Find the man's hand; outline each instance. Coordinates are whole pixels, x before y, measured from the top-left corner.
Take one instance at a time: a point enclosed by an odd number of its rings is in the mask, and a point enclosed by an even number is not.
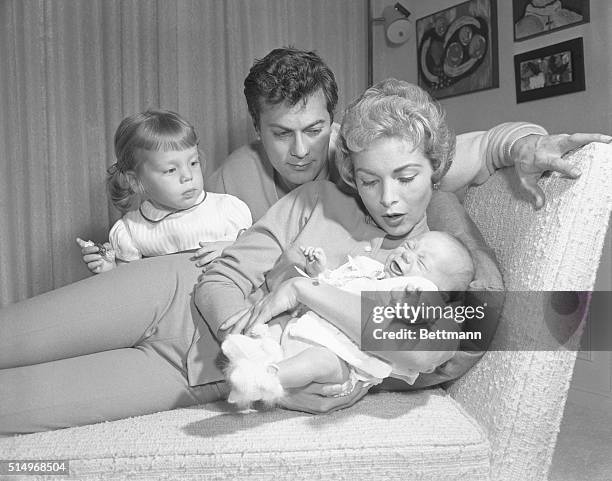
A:
[[[203,267],[222,254],[222,250],[234,243],[231,241],[227,241],[207,242],[199,241],[200,248],[195,253],[191,260],[195,261],[196,267]]]
[[[115,254],[110,243],[107,242],[101,245],[93,243],[92,241],[85,241],[77,237],[76,242],[81,248],[82,258],[87,267],[93,274],[97,274],[108,271],[116,267]]]
[[[555,171],[574,179],[580,176],[579,169],[571,165],[563,156],[591,142],[597,142],[610,143],[612,140],[611,136],[600,134],[589,134],[577,133],[570,135],[566,134],[552,135],[528,135],[516,141],[512,147],[510,155],[519,179],[522,186],[529,196],[536,209],[540,209],[545,203],[545,197],[541,188],[537,185],[537,181],[545,171]]]

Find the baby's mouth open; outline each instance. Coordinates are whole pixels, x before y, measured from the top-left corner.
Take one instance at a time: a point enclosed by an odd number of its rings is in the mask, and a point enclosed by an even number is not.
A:
[[[404,275],[399,263],[397,260],[393,260],[389,265],[389,271],[395,276],[402,276]]]

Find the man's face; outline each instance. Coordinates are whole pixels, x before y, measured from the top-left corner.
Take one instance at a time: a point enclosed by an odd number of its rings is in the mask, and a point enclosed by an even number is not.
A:
[[[326,107],[326,102],[323,92],[320,90],[291,107],[286,104],[270,105],[263,104],[260,116],[258,131],[264,148],[273,167],[290,189],[312,180],[316,178],[328,161],[328,150],[331,131],[331,119]]]

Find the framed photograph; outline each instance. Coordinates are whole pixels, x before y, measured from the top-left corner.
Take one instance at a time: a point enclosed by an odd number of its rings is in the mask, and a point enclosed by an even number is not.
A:
[[[436,98],[440,99],[499,87],[496,0],[471,0],[416,20],[418,72],[418,84]]]
[[[585,90],[585,82],[583,52],[583,38],[576,38],[571,40],[520,54],[514,57],[515,80],[517,103],[555,96]]]
[[[585,23],[590,22],[589,0],[513,0],[514,40],[519,41]]]

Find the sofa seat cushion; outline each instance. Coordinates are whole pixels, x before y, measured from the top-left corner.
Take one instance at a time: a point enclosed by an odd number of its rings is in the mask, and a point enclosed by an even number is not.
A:
[[[327,415],[316,416],[279,409],[247,413],[233,412],[228,404],[221,402],[88,426],[0,439],[0,459],[70,459],[71,479],[223,479],[231,480],[254,479],[327,479],[350,480],[365,479],[474,480],[489,479],[489,443],[484,432],[444,390],[434,389],[420,392],[370,394],[351,408]]]

